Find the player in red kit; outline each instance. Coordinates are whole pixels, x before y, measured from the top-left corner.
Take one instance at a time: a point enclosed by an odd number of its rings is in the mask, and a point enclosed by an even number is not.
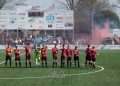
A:
[[[71,63],[72,55],[72,51],[69,47],[69,44],[66,50],[67,62],[67,64],[68,68],[70,63],[70,68],[72,63],[72,61]]]
[[[91,51],[92,63],[92,67],[95,68],[96,66],[95,65],[97,52],[94,46],[93,46]]]
[[[54,49],[53,47],[52,49],[53,61],[53,68],[55,64],[57,68],[57,60],[58,48],[56,46],[58,45],[55,45]]]
[[[89,61],[89,66],[92,66],[91,57],[91,49],[89,44],[85,52],[86,54],[85,66],[86,68]]]
[[[15,50],[14,48],[15,60],[15,64],[17,68],[17,64],[19,60],[19,67],[21,67],[20,56],[20,48],[19,50],[17,45]]]
[[[61,54],[61,67],[64,67],[65,63],[66,54],[66,50],[64,46],[65,45],[62,45]]]
[[[43,45],[41,49],[41,53],[42,55],[41,59],[42,63],[42,68],[44,65],[44,61],[46,65],[47,68],[47,46],[45,46]]]
[[[78,67],[80,67],[79,62],[79,50],[77,48],[77,46],[76,46],[73,52],[74,52],[74,56],[75,68],[76,66],[76,60],[78,63]]]
[[[29,64],[31,68],[31,47],[29,42],[28,44],[25,48],[26,56],[26,68],[27,66],[28,60],[29,62]]]

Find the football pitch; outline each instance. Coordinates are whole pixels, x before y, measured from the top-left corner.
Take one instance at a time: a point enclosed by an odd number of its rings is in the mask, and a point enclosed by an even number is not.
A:
[[[15,65],[14,58],[14,54],[12,57],[12,66],[13,67],[9,68],[9,64],[8,62],[8,67],[6,68],[4,63],[5,57],[5,52],[6,51],[2,50],[0,52],[0,86],[119,86],[120,84],[120,51],[98,51],[99,55],[98,54],[96,64],[98,65],[96,69],[86,68],[84,66],[85,59],[85,55],[84,51],[80,51],[80,56],[79,54],[81,67],[80,68],[76,67],[74,67],[74,63],[72,63],[72,67],[70,68],[69,68],[65,66],[65,68],[60,68],[60,52],[58,55],[58,61],[59,63],[57,68],[52,68],[52,56],[51,51],[48,51],[48,58],[47,56],[48,62],[48,67],[46,68],[47,67],[42,68],[42,67],[37,68],[35,64],[34,51],[30,52],[32,53],[32,68],[25,68],[25,56],[23,50],[21,53],[21,57],[22,67],[20,68],[16,68]]]

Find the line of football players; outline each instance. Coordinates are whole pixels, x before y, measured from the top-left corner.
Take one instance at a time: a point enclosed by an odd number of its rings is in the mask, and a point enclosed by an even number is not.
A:
[[[57,45],[56,45],[52,48],[51,52],[52,50],[52,56],[53,60],[52,64],[53,62],[53,67],[57,67],[58,61],[57,62],[58,58],[58,52],[61,51],[61,60],[60,62],[61,66],[59,67],[65,67],[65,63],[67,63],[67,68],[68,67],[71,67],[72,66],[72,62],[74,61],[75,68],[76,66],[80,67],[79,54],[80,51],[78,49],[76,45],[73,51],[68,44],[67,48],[66,49],[64,45],[60,46],[60,49],[57,48]],[[42,48],[39,46],[36,47],[35,52],[35,58],[36,66],[39,67],[40,65],[40,61],[43,68],[45,64],[46,68],[48,66],[47,63],[48,65],[47,58],[47,46],[43,45],[42,44]],[[92,50],[89,44],[87,48],[85,51],[86,55],[85,62],[85,67],[90,67],[94,68],[96,67],[95,64],[97,52],[94,46],[93,45]],[[25,64],[27,68],[29,63],[30,68],[31,66],[31,46],[29,42],[25,47],[25,53],[26,57]],[[20,52],[21,54],[20,49],[19,50],[17,45],[15,49],[14,48],[15,60],[15,61],[16,68],[19,62],[19,67],[21,67],[20,54]],[[6,55],[5,66],[7,66],[8,59],[10,62],[10,68],[11,66],[12,50],[8,44],[8,47],[6,49]],[[48,57],[50,57],[49,55]],[[72,60],[73,58],[74,60]],[[65,61],[67,60],[67,62]]]

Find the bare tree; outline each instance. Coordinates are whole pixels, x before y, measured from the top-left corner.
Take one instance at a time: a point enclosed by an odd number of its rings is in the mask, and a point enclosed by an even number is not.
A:
[[[0,10],[7,2],[7,0],[0,0]]]
[[[91,31],[92,27],[93,29],[93,20],[94,14],[100,11],[106,10],[111,8],[110,7],[107,1],[105,0],[54,0],[62,4],[67,8],[65,9],[73,10],[74,12],[74,18],[75,28],[75,32],[78,33],[78,32],[81,33],[87,33],[87,34],[89,33],[90,35]]]
[[[67,8],[65,9],[72,10],[75,12],[79,12],[79,9],[83,7],[84,7],[84,9],[87,9],[91,11],[91,8],[93,11],[97,11],[96,12],[108,9],[111,9],[109,5],[107,0],[54,0],[57,2],[61,4]],[[83,6],[83,5],[84,5],[85,6]],[[82,7],[81,7],[81,6],[82,6]]]
[[[67,8],[65,9],[77,11],[77,8],[80,4],[81,0],[61,0],[63,1],[59,0],[54,0],[57,2],[61,4]]]
[[[6,9],[8,9],[13,10],[15,7],[21,5],[19,6],[24,6],[28,4],[24,3],[25,0],[0,0],[0,9],[4,7]]]

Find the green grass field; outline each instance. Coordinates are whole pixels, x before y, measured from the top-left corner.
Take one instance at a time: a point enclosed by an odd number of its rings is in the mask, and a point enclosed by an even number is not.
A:
[[[32,52],[32,68],[25,68],[25,55],[21,55],[22,67],[23,68],[15,68],[15,66],[14,59],[12,61],[12,68],[9,68],[9,64],[7,68],[5,68],[5,64],[3,62],[5,59],[5,53],[2,51],[0,51],[0,86],[119,86],[120,84],[120,51],[99,51],[99,55],[97,57],[97,65],[104,67],[104,70],[99,72],[94,72],[102,69],[98,67],[96,69],[86,68],[84,67],[85,55],[85,54],[82,50],[80,53],[80,58],[81,66],[80,68],[74,67],[74,63],[72,66],[72,68],[66,68],[68,67],[62,68],[60,68],[60,63],[59,66],[56,68],[52,68],[52,56],[50,50],[48,53],[48,68],[43,67],[45,68],[39,67],[41,68],[36,68],[34,60],[34,52]],[[60,61],[60,53],[58,56],[58,60]],[[53,77],[53,73],[56,73],[56,76]],[[72,75],[72,74],[76,74],[76,75]],[[77,75],[78,73],[80,75]],[[66,76],[63,75],[65,74]],[[52,77],[47,77],[50,76]],[[14,55],[12,56],[14,57]]]

